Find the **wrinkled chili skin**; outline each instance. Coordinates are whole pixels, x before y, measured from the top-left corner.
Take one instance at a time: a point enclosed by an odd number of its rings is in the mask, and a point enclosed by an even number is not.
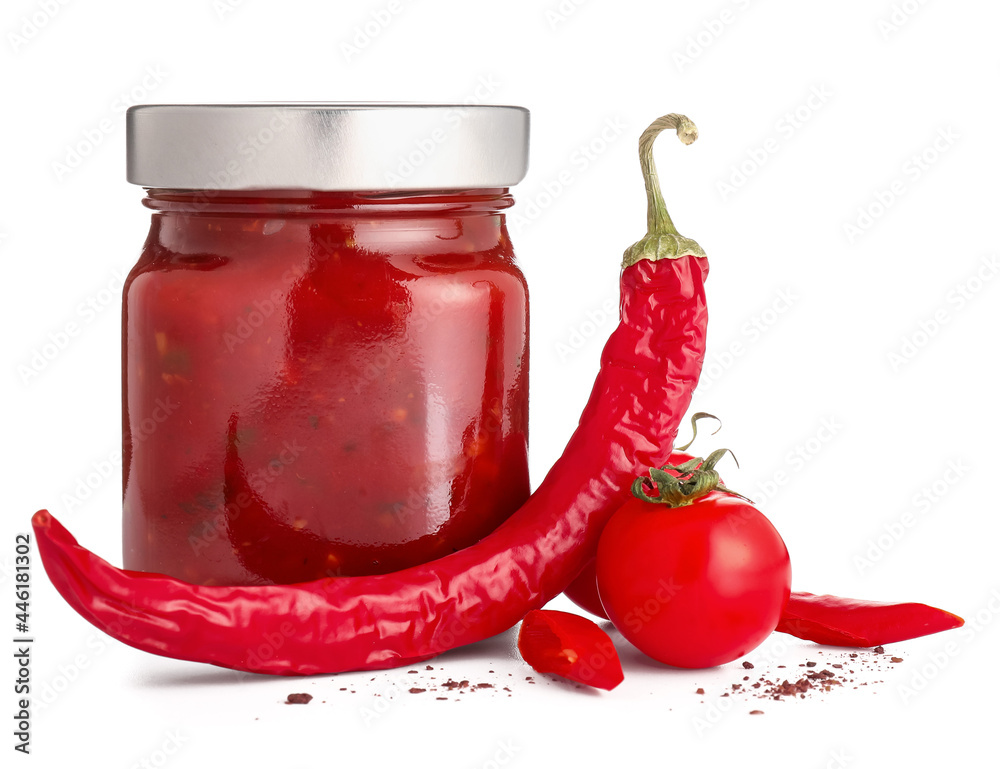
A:
[[[687,255],[675,259],[641,260],[621,272],[621,321],[603,349],[599,374],[578,426],[562,454],[527,502],[493,533],[463,550],[423,565],[382,575],[330,578],[292,585],[229,587],[192,585],[169,577],[118,570],[83,548],[44,510],[33,519],[42,561],[57,590],[82,616],[117,639],[144,651],[246,671],[288,675],[307,675],[408,665],[458,646],[479,641],[511,628],[530,610],[537,609],[564,590],[594,552],[600,532],[610,516],[627,498],[635,475],[667,461],[680,420],[687,411],[705,353],[707,314],[704,285],[709,265],[704,257]],[[267,637],[283,639],[265,652],[257,649]]]
[[[829,595],[815,595],[804,592],[792,592],[776,630],[807,640],[826,645],[864,648],[902,641],[960,627],[965,624],[962,618],[943,610],[920,603],[889,603],[860,600]]]

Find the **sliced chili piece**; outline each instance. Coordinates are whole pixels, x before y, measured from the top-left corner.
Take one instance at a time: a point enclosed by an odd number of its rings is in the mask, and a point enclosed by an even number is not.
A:
[[[964,619],[949,612],[920,603],[886,603],[793,591],[776,630],[804,639],[827,645],[853,647],[873,647],[906,640],[964,626]]]
[[[550,673],[590,686],[607,690],[613,689],[623,681],[624,675],[612,639],[593,621],[575,614],[553,610],[533,610],[524,617],[518,637],[518,648],[524,660],[539,673]]]

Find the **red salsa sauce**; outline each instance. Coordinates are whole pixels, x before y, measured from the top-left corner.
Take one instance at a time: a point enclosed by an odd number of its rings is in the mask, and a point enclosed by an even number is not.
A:
[[[467,546],[491,532],[527,499],[528,302],[525,281],[514,259],[502,212],[512,201],[505,188],[416,194],[393,193],[150,191],[145,204],[156,212],[142,255],[126,281],[123,306],[124,562],[128,569],[165,573],[198,584],[292,583],[326,576],[382,573],[420,564]]]

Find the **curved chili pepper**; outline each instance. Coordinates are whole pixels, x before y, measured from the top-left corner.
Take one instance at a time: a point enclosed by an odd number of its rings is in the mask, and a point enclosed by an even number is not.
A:
[[[621,321],[605,346],[592,394],[564,451],[530,499],[491,535],[463,550],[422,565],[383,575],[327,578],[293,585],[197,586],[167,576],[118,570],[84,548],[46,510],[36,513],[33,523],[43,564],[57,590],[86,619],[122,642],[157,654],[254,672],[307,675],[413,664],[457,646],[479,641],[504,631],[560,593],[594,552],[601,528],[626,498],[637,471],[664,463],[699,376],[704,355],[707,317],[704,287],[709,265],[699,244],[678,234],[665,208],[651,154],[652,141],[664,128],[673,128],[687,145],[698,136],[694,124],[684,116],[668,115],[655,121],[640,137],[640,157],[648,194],[648,235],[626,251],[621,278]]]
[[[802,639],[833,646],[862,647],[873,647],[906,640],[960,627],[965,624],[962,618],[943,610],[920,603],[886,603],[793,591],[783,612],[776,630]]]

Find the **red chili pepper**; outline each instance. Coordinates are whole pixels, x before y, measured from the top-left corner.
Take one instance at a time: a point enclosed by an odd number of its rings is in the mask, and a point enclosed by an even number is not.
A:
[[[946,611],[918,603],[886,603],[799,592],[792,592],[776,630],[825,645],[855,647],[872,647],[906,640],[964,626],[964,619]]]
[[[611,690],[623,681],[624,674],[612,639],[593,621],[572,613],[550,610],[536,610],[528,613],[523,620],[518,638],[518,648],[524,660],[539,673],[550,673],[597,688]]]
[[[678,235],[663,203],[651,151],[653,139],[665,128],[675,128],[683,143],[692,143],[698,131],[688,118],[671,114],[655,121],[640,137],[640,157],[648,195],[648,235],[626,251],[621,278],[621,321],[603,350],[601,368],[577,429],[559,459],[530,499],[493,533],[472,546],[426,564],[383,575],[329,578],[291,585],[196,586],[166,576],[118,570],[85,549],[45,510],[32,519],[43,564],[56,588],[79,613],[101,629],[131,646],[162,655],[255,672],[306,675],[414,664],[451,648],[489,638],[514,626],[527,613],[559,594],[595,552],[599,533],[610,516],[627,497],[632,480],[643,469],[664,464],[698,379],[704,354],[707,317],[704,287],[709,265],[698,243]]]

